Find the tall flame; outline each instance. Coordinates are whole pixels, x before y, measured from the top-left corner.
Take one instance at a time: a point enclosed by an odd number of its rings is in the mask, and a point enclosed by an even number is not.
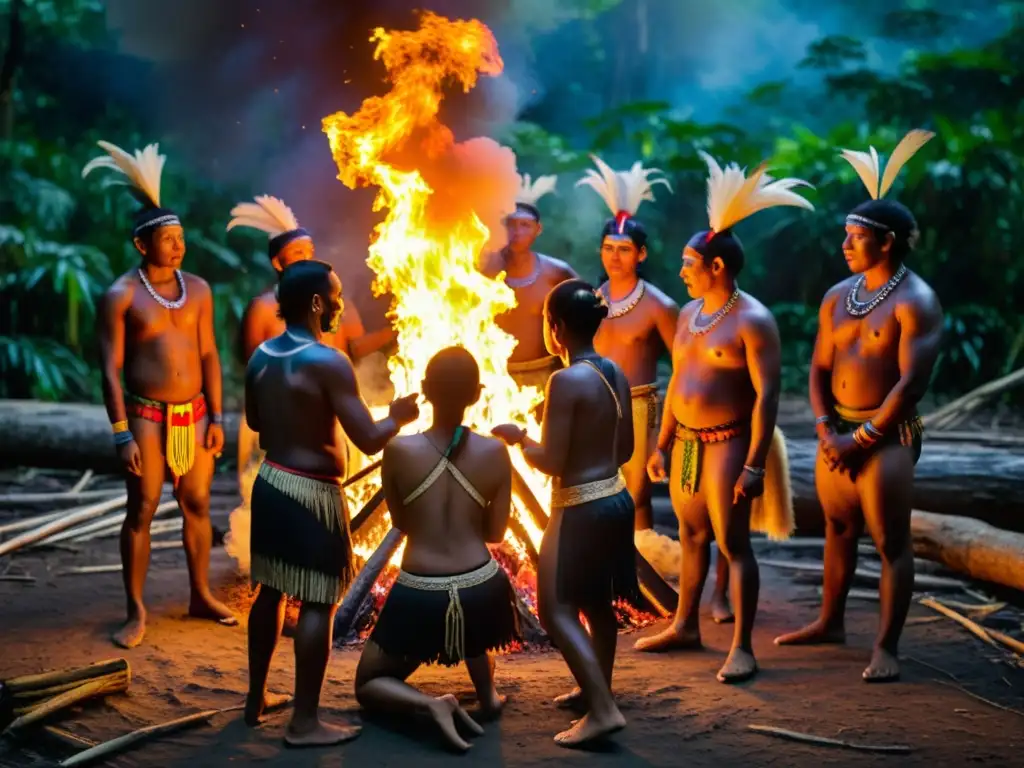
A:
[[[492,33],[480,20],[450,20],[425,11],[417,31],[375,31],[370,42],[376,42],[375,57],[386,66],[391,88],[385,95],[367,99],[353,116],[340,112],[322,120],[342,182],[351,188],[371,185],[380,188],[373,210],[387,210],[386,218],[374,230],[367,262],[375,274],[374,294],[392,293],[393,301],[389,315],[398,337],[399,350],[388,363],[397,393],[419,391],[429,358],[443,347],[460,344],[472,353],[480,365],[483,391],[480,401],[467,413],[466,425],[486,433],[495,424],[512,421],[538,438],[539,426],[530,413],[544,395],[534,387],[520,388],[507,373],[506,362],[517,341],[495,324],[495,317],[515,306],[515,295],[502,281],[485,278],[476,267],[481,253],[491,246],[502,215],[513,211],[518,184],[513,153],[488,139],[477,138],[460,144],[438,118],[444,82],[454,79],[468,92],[481,74],[497,76],[504,68]],[[516,450],[512,459],[539,500],[546,498],[549,480],[529,468]],[[349,500],[359,504],[367,500],[380,481],[372,480],[349,489]],[[518,516],[536,546],[543,532],[522,512]],[[429,405],[406,431],[419,431],[430,425]]]

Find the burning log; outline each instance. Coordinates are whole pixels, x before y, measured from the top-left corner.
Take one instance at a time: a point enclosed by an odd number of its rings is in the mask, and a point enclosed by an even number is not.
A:
[[[349,588],[336,615],[334,626],[334,636],[340,640],[346,637],[353,628],[355,620],[375,583],[404,538],[404,533],[397,529],[391,528],[368,559]]]

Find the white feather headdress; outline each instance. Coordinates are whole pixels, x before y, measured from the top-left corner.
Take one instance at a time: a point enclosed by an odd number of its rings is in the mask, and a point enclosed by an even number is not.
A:
[[[516,203],[535,207],[540,198],[555,191],[558,176],[552,175],[539,176],[534,182],[529,174],[519,175],[519,190],[516,197]]]
[[[156,208],[160,208],[160,193],[162,172],[166,158],[158,152],[158,144],[150,144],[143,150],[136,150],[134,156],[111,143],[101,140],[96,143],[108,153],[90,160],[83,168],[81,174],[83,179],[96,168],[107,168],[122,174],[126,180],[112,179],[111,182],[130,186],[135,197],[143,204]]]
[[[888,192],[902,168],[935,134],[927,130],[915,129],[908,132],[897,145],[885,166],[884,175],[881,174],[881,167],[878,154],[873,146],[869,146],[869,152],[863,152],[843,149],[840,154],[855,170],[867,189],[871,199],[881,199]]]
[[[766,173],[767,165],[763,163],[749,176],[735,163],[730,164],[724,169],[707,153],[698,151],[709,168],[707,207],[710,228],[713,233],[721,233],[760,210],[780,206],[792,206],[814,211],[813,204],[792,190],[799,186],[813,187],[806,181],[795,178],[774,179]]]
[[[653,187],[658,184],[663,184],[671,193],[673,189],[666,178],[650,179],[651,174],[662,173],[660,169],[643,167],[640,161],[635,162],[629,171],[615,171],[594,154],[591,158],[599,170],[587,169],[585,176],[577,182],[576,186],[589,186],[600,195],[616,219],[635,216],[641,204],[645,201],[654,201]]]
[[[285,233],[299,229],[300,225],[291,209],[281,200],[275,197],[263,195],[254,197],[255,202],[238,203],[230,212],[232,217],[226,228],[228,232],[236,226],[243,226],[257,229],[266,233],[271,239]]]

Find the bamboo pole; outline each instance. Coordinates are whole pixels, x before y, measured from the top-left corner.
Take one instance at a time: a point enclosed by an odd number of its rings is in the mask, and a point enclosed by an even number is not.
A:
[[[120,671],[95,678],[86,682],[67,683],[38,691],[34,691],[12,695],[15,715],[23,715],[43,707],[49,707],[49,702],[59,696],[87,685],[102,684],[95,686],[103,689],[114,688],[121,685],[127,686],[130,678],[127,672]]]
[[[59,685],[67,683],[76,683],[119,672],[125,672],[130,673],[130,666],[128,660],[123,657],[117,657],[87,665],[65,668],[29,675],[23,675],[5,680],[3,684],[6,690],[12,693],[16,693]]]
[[[60,541],[67,537],[73,543],[82,543],[119,534],[122,528],[127,513],[123,513],[116,519],[105,519],[102,526],[98,526],[90,530],[85,530],[88,526],[63,533],[54,539],[41,542],[42,546],[54,541]],[[175,518],[151,523],[149,531],[151,535],[182,529],[183,520],[180,516]],[[173,499],[160,504],[155,511],[153,519],[178,509],[178,502]]]
[[[0,496],[0,505],[24,505],[59,502],[64,501],[82,501],[114,496],[124,492],[120,489],[96,489],[92,490],[85,490],[74,493],[65,492],[11,494]]]
[[[44,701],[23,714],[6,727],[4,734],[13,734],[63,709],[87,699],[125,691],[130,683],[130,673],[120,673],[84,683]]]
[[[67,514],[73,510],[60,510],[62,511],[52,512],[27,518],[22,518],[0,525],[0,534],[11,533],[36,527],[43,524],[53,521]]]
[[[26,532],[8,541],[0,543],[0,556],[8,554],[86,521],[97,517],[126,503],[127,495],[123,494],[117,497],[85,507],[35,529]]]

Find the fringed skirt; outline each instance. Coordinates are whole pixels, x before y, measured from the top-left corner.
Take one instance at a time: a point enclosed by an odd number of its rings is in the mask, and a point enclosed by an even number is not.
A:
[[[307,476],[265,460],[253,485],[251,503],[251,581],[304,601],[323,604],[338,604],[354,576],[348,514],[341,488],[341,480]]]
[[[387,655],[407,661],[423,664],[440,663],[448,667],[521,641],[519,616],[515,606],[515,594],[507,575],[493,559],[481,567],[465,573],[445,576],[424,576],[401,571],[389,593],[370,638]]]
[[[634,535],[635,515],[634,503],[623,482],[622,475],[614,478],[552,491],[552,506],[563,509],[559,537],[556,586],[556,597],[560,602],[581,607],[609,604],[617,599],[623,599],[634,604],[640,600]]]

